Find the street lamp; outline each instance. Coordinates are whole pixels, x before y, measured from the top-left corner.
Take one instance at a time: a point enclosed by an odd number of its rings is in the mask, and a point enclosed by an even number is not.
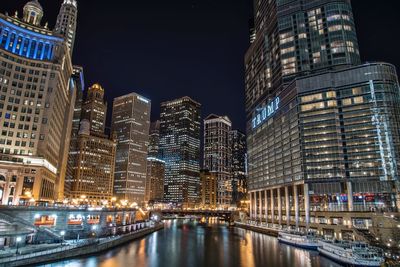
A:
[[[21,237],[17,237],[16,240],[16,256],[18,254],[19,244],[19,242],[23,241],[22,240],[22,238]]]
[[[63,246],[64,241],[65,231],[64,230],[60,232],[61,238],[62,236],[62,241],[61,246]]]

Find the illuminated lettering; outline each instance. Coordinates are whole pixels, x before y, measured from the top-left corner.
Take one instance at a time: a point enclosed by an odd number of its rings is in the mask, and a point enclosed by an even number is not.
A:
[[[275,114],[278,109],[279,109],[280,99],[281,98],[277,97],[267,105],[260,110],[256,111],[258,112],[252,120],[252,125],[253,129],[257,128],[259,126],[267,120],[274,114]]]

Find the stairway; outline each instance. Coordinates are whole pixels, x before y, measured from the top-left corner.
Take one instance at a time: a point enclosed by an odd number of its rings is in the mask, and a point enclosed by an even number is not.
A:
[[[383,243],[376,239],[376,237],[367,229],[363,229],[355,228],[355,232],[362,237],[372,246],[383,248],[385,248],[385,246]]]

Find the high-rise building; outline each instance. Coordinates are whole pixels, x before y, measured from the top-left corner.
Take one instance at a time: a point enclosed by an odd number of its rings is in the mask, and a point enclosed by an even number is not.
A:
[[[209,172],[211,171],[206,170],[202,170],[200,171],[201,191],[201,207],[205,209],[215,209],[217,206],[217,192],[218,194],[217,178],[214,173]]]
[[[64,184],[76,89],[71,78],[73,68],[65,39],[41,24],[43,9],[37,0],[26,3],[22,18],[0,14],[0,104],[0,204],[22,204],[34,200],[51,201],[63,199]]]
[[[78,88],[80,92],[77,97],[75,105],[68,163],[67,170],[67,177],[65,185],[65,195],[70,201],[76,199],[85,198],[89,203],[96,204],[101,204],[102,201],[110,200],[113,196],[113,187],[115,166],[116,142],[113,135],[111,138],[104,134],[106,105],[104,101],[104,90],[100,85],[96,84],[88,89],[87,94],[86,101],[82,104],[82,93],[83,83],[82,70],[76,68],[73,76],[79,85]]]
[[[105,128],[107,108],[107,104],[104,97],[104,89],[100,84],[96,83],[88,89],[87,96],[82,106],[82,119],[87,119],[90,123],[90,131],[95,133],[104,134]]]
[[[72,200],[75,199],[81,199],[83,198],[91,204],[102,204],[102,201],[110,201],[113,196],[114,172],[116,148],[116,141],[112,139],[108,139],[104,134],[89,131],[91,130],[90,122],[86,119],[82,119],[75,150],[77,151],[73,175],[73,180],[70,193],[68,197]]]
[[[176,100],[161,103],[160,134],[160,159],[165,161],[165,185],[164,200],[175,203],[184,207],[193,207],[200,201],[199,194],[200,180],[199,176],[200,144],[201,105],[187,96]]]
[[[147,157],[147,171],[146,186],[145,201],[149,203],[150,202],[158,202],[163,201],[164,195],[164,188],[165,166],[165,162],[156,158],[152,157]]]
[[[349,0],[315,0],[309,1],[291,0],[255,1],[256,39],[246,54],[246,99],[249,173],[248,182],[251,203],[250,214],[252,219],[276,225],[313,229],[326,236],[345,239],[357,234],[352,228],[368,228],[378,224],[371,211],[395,211],[400,207],[399,184],[399,159],[400,155],[399,130],[399,85],[395,67],[386,63],[373,63],[361,64],[352,10]]]
[[[230,120],[227,116],[218,116],[211,113],[204,121],[204,155],[203,168],[207,169],[217,177],[218,185],[217,203],[221,207],[228,207],[232,204],[232,186],[231,163],[231,158],[232,154],[229,135],[231,130],[232,124]]]
[[[69,152],[68,156],[67,171],[64,186],[64,193],[65,197],[70,197],[71,186],[74,180],[73,179],[74,169],[77,164],[76,163],[78,153],[77,148],[78,148],[77,144],[79,133],[81,118],[82,110],[83,92],[85,87],[84,80],[84,75],[83,68],[79,66],[74,66],[72,78],[73,85],[76,89],[75,102],[72,124]]]
[[[150,120],[151,101],[135,93],[132,93],[127,95],[115,98],[113,103],[112,126],[112,133],[117,135],[117,148],[114,183],[114,194],[121,200],[126,200],[132,203],[135,202],[140,205],[144,203],[147,168],[146,169],[148,148]]]
[[[78,11],[77,0],[64,0],[57,18],[55,29],[55,33],[62,35],[66,40],[72,57],[74,46],[76,33],[77,23]]]
[[[149,138],[148,157],[158,158],[159,156],[159,152],[160,134],[160,121],[158,120],[156,121],[151,123],[150,127]]]
[[[247,193],[247,182],[246,178],[247,166],[247,155],[246,138],[245,134],[237,130],[232,130],[229,134],[230,143],[232,155],[231,158],[231,162],[232,186],[232,201],[238,206],[240,206],[240,202],[246,199]]]

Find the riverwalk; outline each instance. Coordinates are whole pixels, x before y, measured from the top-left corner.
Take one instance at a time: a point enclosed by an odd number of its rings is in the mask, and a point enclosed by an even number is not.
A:
[[[0,259],[0,267],[9,267],[33,265],[72,258],[87,255],[99,253],[121,245],[134,240],[139,239],[154,232],[164,228],[164,224],[156,224],[156,225],[142,229],[126,234],[118,236],[101,238],[95,239],[91,239],[76,243],[67,243],[61,244],[57,247],[53,247],[43,251],[30,253],[21,255],[20,254]]]

